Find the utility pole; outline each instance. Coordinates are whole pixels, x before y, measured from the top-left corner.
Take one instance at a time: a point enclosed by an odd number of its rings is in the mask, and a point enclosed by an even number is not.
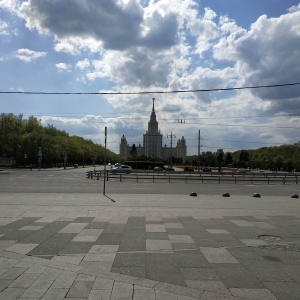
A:
[[[199,129],[198,136],[198,174],[200,171],[200,146],[201,148],[200,143],[200,131]]]
[[[172,134],[172,130],[170,135],[167,135],[167,139],[168,138],[170,137],[171,141],[171,148],[170,163],[171,168],[172,166],[172,154],[173,156],[172,149],[172,142],[173,138],[176,138],[176,135]]]
[[[105,145],[104,160],[104,179],[103,194],[105,197],[106,189],[106,156],[107,140],[107,127],[105,127]]]

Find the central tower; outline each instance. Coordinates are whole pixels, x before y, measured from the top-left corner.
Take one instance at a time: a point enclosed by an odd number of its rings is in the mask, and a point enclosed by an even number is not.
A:
[[[158,123],[156,119],[155,108],[155,98],[153,98],[153,105],[152,112],[150,116],[150,120],[148,123],[148,129],[144,135],[143,136],[143,140],[145,156],[150,157],[161,157],[162,141],[162,134],[159,132],[158,127]]]

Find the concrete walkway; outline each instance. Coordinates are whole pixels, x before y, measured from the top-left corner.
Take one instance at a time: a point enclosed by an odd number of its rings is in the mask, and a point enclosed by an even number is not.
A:
[[[226,197],[203,195],[196,197],[178,195],[120,195],[74,194],[0,193],[0,299],[89,299],[115,300],[120,299],[182,300],[197,299],[244,299],[263,300],[284,299],[293,300],[300,299],[300,200],[287,197],[267,197],[257,198],[242,196]]]

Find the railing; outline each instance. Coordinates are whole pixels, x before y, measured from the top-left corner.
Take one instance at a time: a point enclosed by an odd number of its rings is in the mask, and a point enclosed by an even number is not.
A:
[[[208,182],[215,182],[219,183],[232,182],[236,184],[246,182],[255,183],[267,183],[298,184],[300,174],[286,173],[240,173],[234,172],[230,173],[226,172],[210,173],[184,172],[181,171],[177,172],[167,172],[139,171],[128,174],[120,173],[113,173],[110,171],[106,171],[106,181],[120,181],[118,182],[133,180],[137,182],[143,181],[154,182],[174,182],[183,181],[187,183],[190,182],[199,182],[203,183]],[[88,171],[86,174],[87,178],[100,180],[100,178],[104,179],[104,171]]]

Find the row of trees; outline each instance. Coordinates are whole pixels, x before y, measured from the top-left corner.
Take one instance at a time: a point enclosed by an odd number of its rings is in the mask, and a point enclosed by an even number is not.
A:
[[[231,153],[229,152],[225,153],[221,152],[217,153],[209,152],[202,152],[199,159],[196,155],[189,157],[185,163],[195,165],[216,167],[219,166],[223,167],[227,166],[237,168],[265,169],[276,170],[282,170],[289,171],[296,170],[300,171],[300,142],[293,145],[285,145],[273,147],[264,147],[253,150],[241,150]]]
[[[96,144],[91,141],[78,136],[70,136],[67,132],[56,129],[54,126],[50,125],[43,127],[38,119],[32,116],[25,120],[22,115],[16,116],[12,114],[1,114],[0,119],[0,157],[14,157],[17,166],[30,165],[38,165],[38,152],[40,146],[42,151],[42,166],[47,167],[56,166],[64,164],[64,158],[67,158],[67,162],[73,164],[81,164],[79,165],[91,164],[95,157],[97,163],[104,163],[104,148],[100,145]],[[118,162],[119,156],[107,149],[107,161]]]

